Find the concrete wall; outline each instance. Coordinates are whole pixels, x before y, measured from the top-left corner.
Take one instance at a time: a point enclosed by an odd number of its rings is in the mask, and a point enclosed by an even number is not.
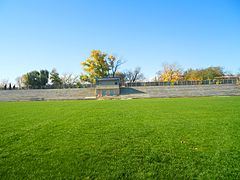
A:
[[[95,97],[95,88],[81,88],[79,89],[51,89],[31,90],[0,90],[0,101],[22,101],[41,100],[61,100],[80,99],[86,99],[90,97]]]
[[[96,89],[96,94],[98,97],[111,96],[118,96],[120,93],[120,88],[118,88],[120,87],[116,88],[102,89]]]
[[[205,96],[240,96],[240,86],[238,85],[193,85],[185,86],[187,85],[184,85],[180,86],[148,86],[125,88],[121,88],[121,97],[136,98],[145,98],[164,97],[184,97]]]
[[[189,86],[147,86],[127,88],[121,88],[121,93],[120,98],[145,98],[166,97],[180,97],[203,96],[240,96],[240,85],[191,85]],[[85,99],[97,97],[95,95],[95,88],[81,88],[79,89],[63,89],[41,90],[0,90],[0,101],[18,101],[39,100],[60,100],[81,99]]]

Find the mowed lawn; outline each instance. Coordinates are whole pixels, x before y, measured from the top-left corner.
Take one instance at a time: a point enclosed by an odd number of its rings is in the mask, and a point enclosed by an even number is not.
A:
[[[86,101],[60,101],[38,102],[0,102],[0,179],[20,179],[24,178],[31,179],[41,178],[84,179],[153,179],[168,178],[231,179],[240,179],[240,97],[206,97],[202,98],[185,98],[126,100]]]

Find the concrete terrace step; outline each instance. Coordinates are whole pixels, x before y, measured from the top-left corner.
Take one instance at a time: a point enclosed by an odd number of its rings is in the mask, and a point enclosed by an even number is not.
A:
[[[205,96],[240,96],[240,85],[183,85],[181,86],[153,86],[131,87],[121,88],[121,93],[120,97],[115,98],[150,98],[173,97],[182,97]],[[96,99],[95,92],[95,88],[80,88],[78,89],[55,89],[21,90],[0,90],[0,101],[29,101],[50,100],[57,100],[90,99]]]
[[[184,85],[180,86],[148,86],[134,87],[122,88],[121,91],[121,95],[123,98],[127,98],[127,97],[131,98],[133,97],[137,98],[154,97],[177,97],[208,96],[240,96],[240,86],[236,85]]]
[[[48,90],[50,89],[32,90],[6,90],[0,91],[0,101],[14,101],[43,100],[58,100],[77,99],[85,99],[91,97],[95,97],[95,90],[94,88],[82,89],[54,89]]]

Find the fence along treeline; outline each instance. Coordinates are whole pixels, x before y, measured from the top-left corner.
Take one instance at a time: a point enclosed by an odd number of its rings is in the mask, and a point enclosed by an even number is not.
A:
[[[233,78],[229,79],[219,79],[209,80],[193,81],[187,80],[189,81],[181,80],[173,82],[166,82],[160,81],[161,82],[154,81],[156,82],[128,82],[123,85],[126,87],[143,86],[170,86],[187,85],[210,85],[217,84],[215,85],[224,84],[238,84],[239,82],[239,78]]]
[[[142,72],[140,67],[136,67],[134,70],[130,70],[120,71],[121,65],[126,63],[119,58],[115,56],[106,54],[99,50],[92,50],[89,57],[85,61],[81,62],[82,67],[84,71],[81,75],[66,74],[60,75],[55,68],[50,73],[48,70],[32,71],[27,73],[16,79],[17,87],[22,88],[38,89],[53,88],[71,88],[92,87],[95,83],[96,78],[116,77],[120,77],[122,86],[125,84],[138,85],[142,84],[147,85],[178,85],[211,84],[215,84],[234,83],[237,81],[224,81],[226,77],[230,78],[235,79],[239,78],[239,74],[234,76],[232,74],[228,74],[224,72],[222,67],[211,67],[199,69],[189,69],[185,71],[182,70],[179,65],[175,64],[164,64],[161,70],[157,72],[155,78],[147,82]],[[0,83],[0,88],[6,86],[6,81]],[[139,83],[144,82],[146,83]]]
[[[200,69],[189,69],[185,71],[182,71],[180,67],[175,64],[164,64],[163,67],[162,71],[157,72],[157,75],[152,82],[129,82],[125,83],[125,86],[131,87],[132,86],[159,86],[180,85],[200,85],[221,84],[235,84],[239,83],[239,75],[235,75],[235,76],[231,74],[230,75],[225,73],[224,72],[222,67],[211,67]]]

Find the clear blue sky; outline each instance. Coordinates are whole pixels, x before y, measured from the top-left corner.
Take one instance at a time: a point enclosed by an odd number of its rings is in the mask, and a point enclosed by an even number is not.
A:
[[[107,53],[112,53],[124,59],[126,62],[121,70],[131,69],[139,65],[147,77],[153,77],[160,68],[164,62],[177,63],[184,69],[191,68],[201,68],[211,66],[224,66],[225,70],[235,73],[240,67],[240,0],[0,0],[0,79],[8,79],[13,82],[16,77],[29,71],[34,70],[46,69],[50,70],[54,67],[61,73],[68,72],[72,72],[79,75],[82,70],[79,63],[87,58],[92,49],[99,49]]]

